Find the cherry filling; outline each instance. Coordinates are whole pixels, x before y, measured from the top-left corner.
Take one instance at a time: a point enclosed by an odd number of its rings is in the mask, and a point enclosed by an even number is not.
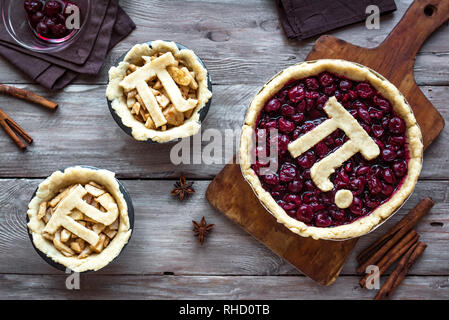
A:
[[[254,151],[256,155],[269,153],[271,143],[277,144],[278,156],[269,155],[272,161],[277,161],[277,173],[261,175],[260,168],[269,166],[269,162],[258,157],[252,168],[259,177],[263,187],[290,216],[309,225],[319,227],[332,227],[351,223],[357,219],[367,215],[389,199],[400,186],[408,171],[408,145],[406,139],[406,124],[392,109],[391,104],[368,83],[353,81],[335,74],[324,72],[317,76],[290,82],[267,102],[258,119],[256,133],[259,147]],[[329,192],[323,192],[316,187],[310,176],[310,168],[316,163],[342,146],[348,139],[345,133],[339,129],[294,160],[287,149],[289,143],[297,139],[329,118],[323,109],[330,96],[335,97],[351,114],[380,147],[380,156],[368,162],[359,152],[343,164],[330,178],[335,188]],[[349,209],[339,209],[334,202],[335,192],[341,189],[347,189],[352,191],[354,197]],[[278,129],[278,135],[269,136],[269,129]],[[266,149],[260,146],[262,140],[266,140]]]
[[[27,18],[29,21],[31,26],[40,37],[54,39],[60,39],[69,35],[74,30],[69,30],[66,25],[67,18],[71,13],[72,11],[70,7],[77,7],[77,5],[65,0],[24,0],[24,7],[27,14]]]

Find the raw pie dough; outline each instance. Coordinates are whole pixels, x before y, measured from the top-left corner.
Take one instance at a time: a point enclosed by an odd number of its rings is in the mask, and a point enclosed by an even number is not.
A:
[[[208,90],[207,75],[207,70],[201,65],[193,51],[185,49],[179,50],[175,43],[158,40],[151,43],[151,47],[147,44],[137,44],[130,50],[122,62],[116,67],[112,67],[109,71],[109,83],[106,93],[107,98],[111,101],[112,107],[121,119],[124,125],[131,128],[133,137],[137,140],[142,141],[151,140],[162,143],[177,139],[191,136],[197,133],[201,127],[199,120],[199,112],[211,98],[213,94]],[[181,125],[164,131],[149,129],[141,122],[135,119],[128,108],[124,88],[128,90],[136,88],[148,106],[150,114],[157,128],[164,125],[166,121],[154,96],[144,81],[157,75],[166,88],[171,88],[177,90],[166,90],[172,103],[179,112],[187,111],[194,105],[193,115]],[[166,68],[173,64],[175,59],[183,62],[194,71],[198,85],[197,94],[197,102],[193,103],[192,99],[185,100],[179,95],[179,90]],[[130,64],[141,65],[143,59],[145,64],[128,77],[126,73]],[[152,66],[153,61],[146,59],[157,53],[165,53],[158,58],[157,68]]]
[[[412,192],[417,182],[422,166],[422,156],[423,152],[422,135],[411,108],[404,97],[397,88],[381,75],[365,66],[343,60],[333,59],[324,59],[297,64],[282,71],[268,82],[254,98],[247,113],[242,131],[240,145],[240,161],[243,177],[247,180],[262,203],[277,220],[295,233],[305,237],[312,237],[316,239],[333,239],[337,240],[358,237],[369,232],[396,211],[406,200]],[[254,130],[259,114],[267,101],[278,92],[292,79],[300,79],[319,74],[325,71],[343,76],[355,81],[364,81],[368,82],[385,97],[389,100],[394,110],[405,122],[407,127],[406,135],[409,146],[410,158],[408,164],[408,173],[402,185],[388,201],[381,205],[368,215],[361,218],[349,224],[325,228],[310,226],[289,216],[276,202],[270,194],[263,187],[258,177],[251,167],[251,151],[253,147]],[[346,199],[345,194],[339,194],[340,205],[344,206],[349,199]],[[289,150],[298,153],[295,149],[302,147],[293,145]],[[375,154],[376,150],[369,148],[367,152]]]
[[[97,170],[80,167],[67,168],[64,172],[57,171],[40,184],[35,196],[31,201],[29,205],[27,214],[29,219],[28,227],[33,239],[34,246],[56,262],[61,264],[76,272],[83,272],[89,270],[97,270],[104,267],[118,256],[124,246],[128,242],[131,232],[127,204],[122,194],[114,173],[106,170]],[[99,219],[107,224],[116,220],[117,216],[119,217],[119,225],[117,233],[106,248],[99,254],[94,253],[84,259],[80,259],[76,257],[66,257],[54,246],[52,242],[43,237],[43,232],[52,229],[51,220],[46,224],[38,218],[39,207],[42,202],[51,200],[58,194],[60,190],[68,186],[76,184],[86,184],[92,181],[102,186],[114,197],[115,203],[111,203],[108,199],[100,199],[107,207],[108,212]],[[79,186],[69,194],[75,198],[78,194],[82,195],[85,191],[83,187]],[[94,242],[96,234],[87,229],[81,232],[87,232],[82,235]],[[91,207],[83,201],[80,205],[85,206],[93,215],[97,214],[95,208]],[[57,210],[52,214],[65,214],[60,210],[66,197]],[[67,205],[71,206],[75,204],[75,201],[66,201]]]

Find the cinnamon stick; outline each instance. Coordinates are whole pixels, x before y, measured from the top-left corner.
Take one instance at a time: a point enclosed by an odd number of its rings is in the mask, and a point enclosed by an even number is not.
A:
[[[28,90],[18,88],[2,84],[0,84],[0,93],[6,94],[21,99],[40,105],[51,110],[55,110],[58,106],[58,104],[47,99]]]
[[[412,230],[404,236],[385,256],[381,259],[377,265],[379,269],[379,277],[397,260],[412,246],[418,241],[419,237],[415,230]],[[361,287],[366,287],[367,280],[370,274],[366,274],[360,281]]]
[[[18,137],[14,131],[16,131],[27,143],[32,144],[33,140],[20,126],[5,113],[0,109],[0,125],[8,135],[13,141],[20,149],[25,150],[26,146],[24,142]]]
[[[359,255],[358,259],[361,263],[357,270],[358,273],[364,273],[367,266],[376,264],[384,255],[392,247],[408,232],[419,222],[422,217],[428,213],[434,204],[433,200],[427,197],[422,200],[390,230],[386,234],[371,245]]]
[[[423,253],[427,247],[427,244],[423,242],[418,242],[416,247],[406,264],[405,267],[401,272],[397,278],[392,288],[392,292],[390,289],[390,296],[397,287],[401,284],[405,277],[408,273],[412,266],[416,263],[419,258]]]
[[[423,253],[427,246],[424,242],[418,242],[410,248],[398,264],[395,269],[379,291],[374,299],[377,300],[382,300],[391,297],[395,290],[402,282],[406,276],[411,267],[415,264],[418,259]]]

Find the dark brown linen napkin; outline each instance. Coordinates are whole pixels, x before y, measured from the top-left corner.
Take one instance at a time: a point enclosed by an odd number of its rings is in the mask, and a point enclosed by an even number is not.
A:
[[[104,10],[93,13],[80,38],[66,50],[53,54],[42,54],[29,51],[13,43],[11,38],[4,41],[4,33],[0,30],[3,34],[0,38],[0,55],[13,64],[37,82],[47,88],[55,90],[63,88],[76,78],[77,74],[96,74],[100,70],[108,51],[129,34],[136,26],[126,13],[119,7],[117,0],[95,0],[102,3]]]
[[[365,20],[367,16],[365,11],[368,5],[378,5],[381,14],[391,12],[396,10],[396,6],[393,0],[353,0],[349,1],[345,0],[276,0],[278,6],[281,24],[286,34],[289,39],[303,40],[310,37],[321,34],[340,27]]]
[[[75,64],[80,65],[84,64],[90,55],[97,38],[100,28],[102,25],[110,5],[115,12],[117,9],[117,0],[97,0],[92,1],[92,5],[90,17],[79,38],[75,44],[61,51],[53,53],[33,53],[33,55],[50,62],[61,60]],[[0,41],[4,44],[9,44],[15,46],[18,44],[11,38],[2,25],[0,25]],[[23,52],[28,52],[27,49],[20,47]]]

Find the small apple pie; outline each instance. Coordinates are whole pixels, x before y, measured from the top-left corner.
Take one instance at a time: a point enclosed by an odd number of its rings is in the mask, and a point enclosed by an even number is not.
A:
[[[123,124],[132,129],[132,135],[136,140],[145,141],[150,139],[159,142],[167,142],[175,139],[195,135],[200,129],[199,112],[211,98],[212,94],[208,88],[207,71],[199,61],[193,51],[185,49],[179,50],[175,43],[158,40],[151,43],[151,47],[147,44],[139,44],[133,47],[117,67],[112,67],[109,72],[109,83],[106,95],[116,113],[120,117]]]
[[[120,190],[119,185],[112,172],[78,167],[66,169],[63,173],[59,171],[54,173],[40,185],[35,196],[30,203],[28,213],[29,221],[28,225],[35,247],[57,262],[69,268],[74,271],[81,272],[89,270],[97,270],[105,266],[117,256],[128,241],[131,234],[127,204]]]

